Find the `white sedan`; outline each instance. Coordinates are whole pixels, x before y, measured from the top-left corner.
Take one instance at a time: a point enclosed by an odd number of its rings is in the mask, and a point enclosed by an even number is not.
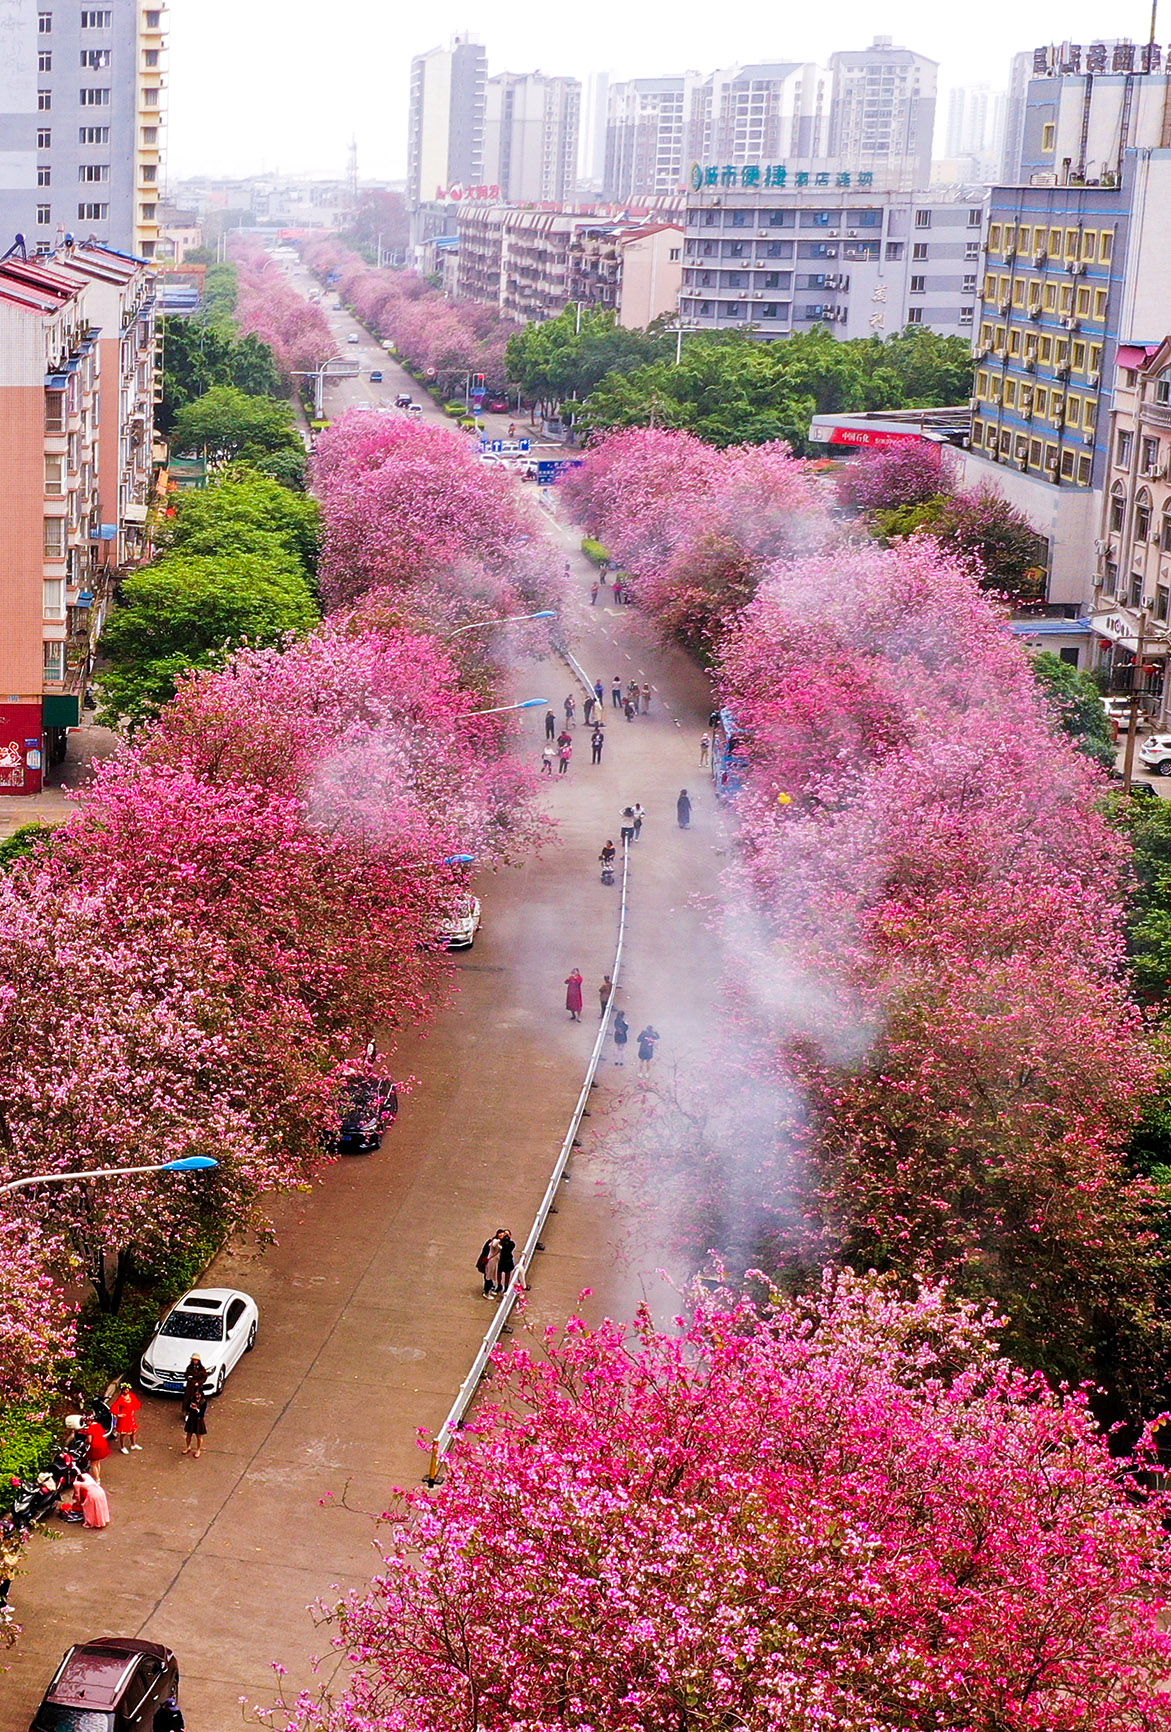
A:
[[[460,901],[449,918],[442,923],[438,930],[439,941],[448,950],[472,948],[481,923],[481,903],[475,896],[468,896]]]
[[[245,1293],[231,1289],[211,1288],[192,1290],[182,1296],[161,1321],[140,1360],[140,1380],[146,1391],[182,1393],[186,1367],[193,1354],[198,1355],[208,1374],[207,1392],[214,1395],[221,1392],[226,1378],[243,1354],[255,1347],[260,1313],[254,1300]]]

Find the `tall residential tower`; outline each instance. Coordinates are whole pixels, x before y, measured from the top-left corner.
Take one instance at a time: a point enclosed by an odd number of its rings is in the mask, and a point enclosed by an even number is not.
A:
[[[485,181],[499,186],[501,198],[514,202],[561,202],[574,198],[577,184],[581,86],[577,79],[547,76],[539,72],[525,75],[502,73],[487,80],[483,164]]]
[[[833,79],[828,155],[856,169],[897,177],[909,190],[930,186],[938,64],[907,49],[894,46],[890,37],[877,36],[868,49],[833,53],[828,60]]]
[[[161,193],[164,100],[165,8],[128,0],[108,0],[101,7],[80,6],[73,0],[0,0],[0,238],[6,246],[19,231],[32,251],[49,252],[67,234],[90,236],[136,255],[153,258],[159,237],[158,204]]]
[[[450,186],[475,187],[483,183],[487,58],[484,46],[468,36],[455,36],[448,48],[436,48],[412,59],[409,118],[407,193],[410,207],[435,199]]]

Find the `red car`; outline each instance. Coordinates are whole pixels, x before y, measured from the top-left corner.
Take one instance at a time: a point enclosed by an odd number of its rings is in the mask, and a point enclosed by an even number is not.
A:
[[[102,1637],[69,1649],[52,1680],[33,1721],[31,1732],[150,1732],[156,1714],[171,1697],[178,1698],[179,1670],[175,1656],[165,1645],[133,1638]]]
[[[495,395],[486,397],[483,407],[487,412],[506,414],[510,412],[510,404],[507,396]]]

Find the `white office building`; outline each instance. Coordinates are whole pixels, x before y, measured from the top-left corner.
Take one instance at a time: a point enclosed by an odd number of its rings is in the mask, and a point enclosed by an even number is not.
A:
[[[889,36],[877,36],[867,49],[832,53],[828,62],[834,81],[827,154],[856,171],[871,171],[887,184],[897,184],[908,190],[930,185],[938,67],[937,63],[906,48],[895,46]]]

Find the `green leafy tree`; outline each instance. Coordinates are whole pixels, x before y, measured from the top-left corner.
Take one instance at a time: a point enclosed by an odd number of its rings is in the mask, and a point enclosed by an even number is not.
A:
[[[320,614],[300,562],[272,536],[266,549],[257,535],[253,551],[216,555],[176,550],[128,578],[122,586],[121,603],[107,623],[102,646],[110,666],[102,676],[100,719],[110,725],[129,724],[132,728],[153,717],[174,694],[179,679],[188,669],[221,666],[232,650],[247,642],[254,647],[276,646],[290,634],[304,634],[316,624]]]
[[[279,482],[244,465],[230,465],[213,485],[181,495],[174,514],[159,533],[162,548],[196,554],[262,550],[275,545],[282,555],[294,558],[306,573],[316,570],[320,528],[320,510],[315,500],[295,494]]]
[[[1143,1001],[1165,1007],[1171,999],[1171,802],[1118,794],[1110,796],[1107,807],[1110,817],[1127,838],[1132,848],[1132,892],[1129,905],[1127,936],[1129,959],[1136,990]],[[1171,1105],[1166,1114],[1171,1127]],[[1171,1133],[1166,1140],[1171,1150]]]
[[[530,323],[510,338],[505,352],[508,375],[525,397],[540,404],[547,411],[558,407],[570,399],[579,400],[587,396],[601,380],[612,375],[623,375],[673,349],[674,339],[657,330],[637,331],[618,325],[614,315],[603,310],[583,309],[579,324],[576,307],[567,307],[559,317],[540,323]]]
[[[248,458],[282,450],[303,449],[294,422],[293,410],[287,402],[253,396],[233,386],[215,386],[176,413],[172,433],[172,445],[180,453],[206,452],[223,459]]]
[[[1032,665],[1046,705],[1056,727],[1070,738],[1078,750],[1095,762],[1107,768],[1113,767],[1116,751],[1112,728],[1096,684],[1089,676],[1051,652],[1039,651],[1032,656]]]
[[[252,396],[282,397],[282,382],[270,347],[255,336],[237,337],[231,325],[213,324],[200,317],[183,318],[171,316],[163,320],[163,396],[158,420],[161,431],[170,432],[179,411],[214,387],[231,386]]]
[[[21,826],[0,843],[0,873],[8,872],[19,862],[42,850],[42,846],[53,836],[56,826],[41,822],[33,822]]]

